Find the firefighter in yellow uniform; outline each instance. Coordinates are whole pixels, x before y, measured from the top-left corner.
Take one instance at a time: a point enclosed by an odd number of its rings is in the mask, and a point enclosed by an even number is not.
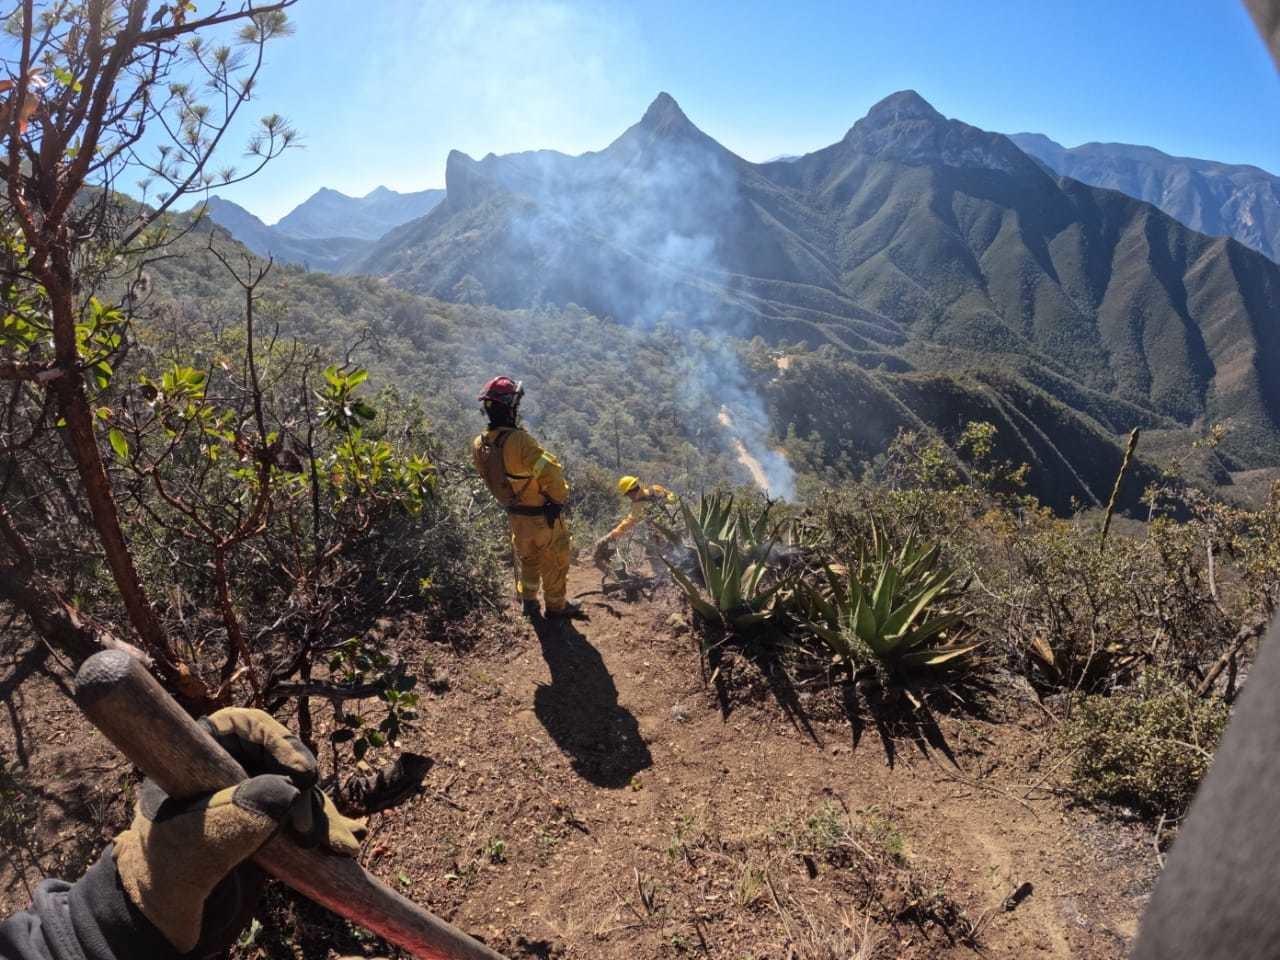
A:
[[[655,507],[664,504],[676,504],[677,496],[659,484],[643,485],[638,477],[629,475],[619,478],[617,490],[631,502],[630,511],[616,526],[597,542],[593,550],[593,559],[598,566],[607,563],[614,551],[616,542],[643,521],[650,519]],[[648,550],[651,561],[658,570],[655,550]]]
[[[581,607],[566,600],[568,570],[571,553],[570,535],[562,513],[570,493],[560,462],[517,424],[518,407],[524,391],[519,383],[508,377],[497,377],[490,381],[479,398],[489,419],[488,429],[473,440],[473,457],[477,470],[495,497],[507,510],[517,567],[516,592],[525,616],[539,616],[538,589],[542,589],[546,617],[583,617]]]

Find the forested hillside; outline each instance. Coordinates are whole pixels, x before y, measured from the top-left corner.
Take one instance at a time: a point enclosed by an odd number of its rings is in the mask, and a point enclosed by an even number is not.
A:
[[[460,302],[490,302],[507,307],[571,302],[631,325],[668,324],[815,347],[826,345],[887,381],[911,371],[954,378],[948,390],[976,404],[974,378],[989,370],[1053,400],[1051,416],[1037,427],[1058,453],[1077,447],[1071,435],[1118,434],[1137,425],[1184,433],[1183,450],[1211,423],[1231,422],[1232,431],[1218,451],[1229,470],[1280,464],[1280,421],[1274,368],[1280,358],[1270,313],[1280,295],[1280,268],[1252,251],[1192,232],[1151,206],[1069,180],[1059,182],[1005,138],[942,117],[913,92],[882,101],[837,144],[798,159],[759,165],[746,162],[701,133],[666,94],[657,98],[643,119],[603,151],[574,158],[547,151],[474,161],[455,152],[448,163],[448,196],[430,215],[391,231],[353,270],[381,274],[402,288]],[[925,421],[945,431],[953,427],[941,402]],[[1097,482],[1072,483],[1087,501],[1106,496]],[[864,441],[837,431],[823,437],[837,447]],[[1088,462],[1069,454],[1070,472],[1086,477]]]

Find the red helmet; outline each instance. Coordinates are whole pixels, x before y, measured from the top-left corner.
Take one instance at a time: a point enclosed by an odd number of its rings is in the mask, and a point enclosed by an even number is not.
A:
[[[520,400],[524,393],[521,383],[506,376],[499,376],[492,379],[487,383],[478,399],[483,402],[498,402],[508,405],[512,405]]]

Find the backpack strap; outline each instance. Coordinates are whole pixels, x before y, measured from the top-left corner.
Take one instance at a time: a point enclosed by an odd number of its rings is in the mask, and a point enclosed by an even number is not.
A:
[[[535,474],[513,474],[506,471],[504,448],[506,442],[510,435],[520,428],[514,427],[499,427],[493,444],[496,455],[502,458],[503,471],[508,480],[522,480],[526,481],[517,489],[512,487],[515,498],[518,500],[535,478]]]

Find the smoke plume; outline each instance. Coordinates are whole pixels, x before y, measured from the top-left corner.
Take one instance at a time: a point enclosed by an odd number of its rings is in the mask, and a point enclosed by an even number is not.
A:
[[[662,326],[682,333],[690,354],[685,365],[688,399],[686,414],[720,426],[728,447],[760,487],[777,497],[794,498],[795,477],[784,455],[771,444],[766,407],[725,338],[749,336],[739,309],[725,301],[722,290],[732,285],[735,227],[746,215],[746,204],[738,192],[737,158],[692,126],[669,96],[661,95],[641,121],[603,151],[572,157],[549,151],[505,157],[490,156],[472,166],[474,181],[492,183],[522,200],[508,226],[507,247],[515,263],[536,264],[520,283],[533,286],[535,299],[576,304],[629,325],[645,327]]]

